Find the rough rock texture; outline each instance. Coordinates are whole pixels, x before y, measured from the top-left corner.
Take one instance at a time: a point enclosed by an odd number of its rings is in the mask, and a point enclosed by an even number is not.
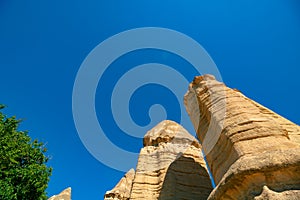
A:
[[[300,189],[300,130],[299,126],[280,116],[246,97],[238,91],[228,88],[222,83],[216,81],[214,77],[210,75],[196,77],[189,87],[189,91],[185,96],[185,105],[207,157],[207,161],[217,186],[207,199],[250,199],[259,198],[266,193],[264,186],[267,186],[281,195],[290,195],[298,193]]]
[[[57,195],[55,195],[49,198],[48,200],[71,200],[71,189],[70,187],[66,189],[59,194]]]
[[[298,190],[290,190],[282,192],[275,192],[271,190],[266,186],[263,187],[263,193],[253,199],[256,200],[290,200],[299,200],[300,198],[300,191]]]
[[[105,196],[104,197],[105,200],[126,200],[130,198],[131,188],[132,190],[132,184],[135,174],[135,173],[134,169],[130,169],[126,174],[119,182],[115,187],[115,188],[110,191],[106,192]]]
[[[167,120],[160,123],[146,134],[144,138],[144,148],[141,149],[131,191],[131,196],[126,199],[150,200],[158,199],[162,200],[175,199],[193,199],[206,200],[212,190],[211,182],[209,176],[201,150],[201,146],[196,139],[187,132],[183,127],[172,121]],[[115,199],[123,199],[119,197]]]

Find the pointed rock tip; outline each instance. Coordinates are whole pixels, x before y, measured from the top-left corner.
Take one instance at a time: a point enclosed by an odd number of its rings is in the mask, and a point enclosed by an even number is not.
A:
[[[57,200],[64,199],[66,200],[71,199],[71,189],[72,191],[71,187],[69,187],[67,188],[60,193],[61,194],[55,195],[53,196],[48,199],[49,200]]]
[[[194,78],[193,83],[196,83],[197,84],[202,81],[212,80],[216,80],[215,76],[210,74],[204,74],[206,75],[196,76]]]
[[[132,168],[126,173],[134,173],[135,172],[134,168]]]
[[[134,176],[135,175],[135,171],[132,167],[125,175],[126,177],[129,176]]]
[[[199,147],[200,147],[200,145],[195,137],[194,137],[185,129],[182,126],[175,122],[170,120],[164,120],[158,124],[146,133],[143,140],[144,146],[157,146],[161,143],[167,143],[175,140],[172,139],[182,139],[192,142],[190,143],[195,143],[194,146]]]

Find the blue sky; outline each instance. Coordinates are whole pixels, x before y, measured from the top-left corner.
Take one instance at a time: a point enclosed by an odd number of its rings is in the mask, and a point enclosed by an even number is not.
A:
[[[124,173],[105,166],[92,156],[81,142],[74,124],[72,113],[72,92],[76,74],[85,58],[99,43],[120,32],[138,27],[162,27],[172,29],[188,35],[203,46],[215,62],[227,86],[240,89],[246,95],[298,124],[300,123],[299,114],[299,96],[300,38],[300,3],[296,0],[260,0],[244,1],[237,0],[223,1],[147,1],[102,1],[54,0],[50,1],[30,0],[25,1],[9,0],[0,0],[0,54],[1,84],[0,102],[7,105],[5,113],[25,120],[20,128],[28,130],[31,137],[39,139],[47,144],[51,158],[50,164],[54,169],[48,190],[50,196],[69,186],[73,188],[73,199],[101,199],[104,193],[115,185]],[[130,55],[128,59],[120,60],[120,64],[129,65],[136,61],[150,60],[162,57],[161,61],[171,66],[182,62],[173,56],[165,56],[164,52],[150,52],[145,51]],[[137,152],[142,146],[142,141],[129,139],[116,132],[109,137],[120,147]],[[96,104],[97,115],[101,115],[101,93],[97,90],[96,96],[100,99]],[[168,116],[176,120],[176,101]],[[133,116],[141,124],[146,123],[147,119],[137,114]],[[148,99],[140,93],[136,93],[137,98],[144,100]],[[129,109],[141,109],[137,103]],[[115,78],[114,74],[110,74],[106,79]],[[108,130],[110,125],[107,121]]]

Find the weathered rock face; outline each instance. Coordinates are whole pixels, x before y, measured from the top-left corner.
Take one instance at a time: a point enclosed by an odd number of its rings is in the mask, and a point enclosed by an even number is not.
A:
[[[299,200],[300,198],[300,190],[290,190],[282,192],[275,192],[271,190],[266,186],[263,187],[263,193],[253,199],[256,200]]]
[[[208,196],[212,188],[200,147],[201,147],[194,137],[189,134],[183,127],[172,121],[163,121],[147,133],[144,138],[144,147],[140,153],[137,168],[130,199],[207,199]]]
[[[238,91],[228,88],[222,83],[215,80],[213,76],[206,75],[204,76],[196,77],[189,87],[189,91],[185,96],[185,104],[198,136],[202,144],[208,163],[217,186],[210,195],[208,199],[255,199],[260,199],[266,194],[264,186],[271,188],[278,197],[281,195],[292,195],[294,199],[300,188],[300,130],[299,126],[278,115],[272,111],[262,106],[246,97]]]
[[[71,200],[71,189],[70,187],[66,189],[59,194],[57,195],[55,195],[49,198],[48,200]]]
[[[207,170],[201,151],[201,146],[196,139],[192,136],[182,127],[176,123],[171,121],[163,121],[147,133],[144,138],[144,148],[141,149],[138,161],[136,172],[134,177],[130,197],[126,199],[148,199],[146,200],[157,199],[165,200],[172,199],[200,199],[206,200],[212,190],[211,182]],[[119,197],[115,199],[123,199]]]
[[[105,200],[126,200],[130,198],[131,188],[132,190],[132,185],[135,174],[135,173],[134,169],[130,169],[126,174],[119,182],[115,187],[115,188],[110,191],[106,192],[106,193],[104,197]]]

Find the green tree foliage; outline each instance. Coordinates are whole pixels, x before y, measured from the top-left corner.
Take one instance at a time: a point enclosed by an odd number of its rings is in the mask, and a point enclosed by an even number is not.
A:
[[[51,168],[46,166],[48,159],[44,154],[46,149],[42,143],[35,140],[32,141],[26,132],[22,131],[18,131],[18,126],[21,121],[13,117],[8,118],[0,111],[0,200],[42,200],[47,199],[45,190],[48,185],[49,178],[51,174]],[[1,110],[4,106],[0,105]]]

